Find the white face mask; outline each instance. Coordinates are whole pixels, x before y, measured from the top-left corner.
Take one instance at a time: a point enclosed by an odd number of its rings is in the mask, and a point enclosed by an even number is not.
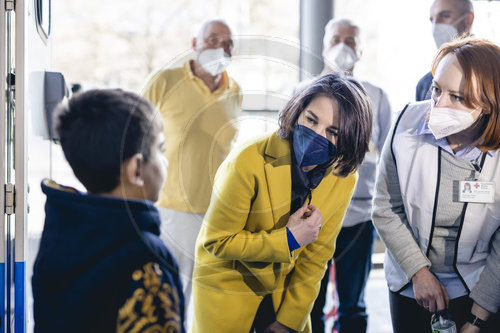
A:
[[[218,75],[224,72],[228,65],[230,64],[231,60],[230,56],[224,52],[223,48],[218,48],[216,49],[206,49],[199,53],[198,57],[198,61],[204,70],[214,76]]]
[[[358,58],[354,50],[348,46],[344,43],[339,43],[327,51],[326,56],[325,54],[325,59],[330,67],[338,69],[344,71],[351,71],[358,59]]]
[[[452,24],[433,24],[432,31],[435,42],[437,47],[440,48],[442,44],[450,42],[457,37],[458,37],[459,33],[455,26],[461,21],[465,18],[465,14]]]
[[[434,136],[437,140],[462,131],[470,127],[475,121],[472,115],[476,110],[470,112],[463,110],[448,108],[433,107],[431,110],[429,119],[428,126]]]

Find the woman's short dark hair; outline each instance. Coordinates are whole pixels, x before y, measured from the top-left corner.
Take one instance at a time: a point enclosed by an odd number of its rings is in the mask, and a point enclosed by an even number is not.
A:
[[[362,162],[369,147],[372,125],[372,112],[371,103],[362,85],[354,78],[335,73],[330,73],[320,77],[306,87],[295,94],[281,112],[279,118],[279,136],[292,142],[294,128],[301,113],[314,98],[321,96],[327,96],[337,101],[339,109],[339,129],[336,147],[336,155],[331,163],[335,167],[334,174],[341,176],[346,176],[356,170]]]
[[[90,193],[103,193],[111,191],[119,185],[122,163],[135,154],[141,153],[145,162],[149,160],[154,143],[161,130],[161,117],[157,116],[154,107],[145,99],[134,93],[116,89],[92,90],[76,94],[66,103],[60,104],[54,116],[55,131],[58,135],[64,154],[75,175]]]

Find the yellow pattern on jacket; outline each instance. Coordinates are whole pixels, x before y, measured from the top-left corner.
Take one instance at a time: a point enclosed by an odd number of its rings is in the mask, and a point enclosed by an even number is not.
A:
[[[356,173],[344,178],[334,176],[330,169],[318,187],[312,191],[312,205],[318,207],[323,217],[322,226],[317,241],[295,250],[290,257],[285,226],[288,222],[291,200],[291,162],[289,142],[281,139],[275,133],[243,148],[240,152],[233,151],[217,171],[211,203],[197,240],[193,291],[195,308],[194,333],[248,332],[261,299],[265,294],[272,293],[278,321],[293,329],[304,332],[310,332],[309,316],[328,262],[333,256],[337,236],[357,179]]]
[[[163,273],[157,263],[151,262],[146,264],[140,269],[135,270],[132,274],[132,278],[137,288],[118,311],[117,324],[117,333],[133,332],[152,333],[164,332],[173,333],[180,333],[182,325],[180,317],[179,298],[176,288],[162,280]]]
[[[232,141],[237,131],[232,121],[236,118],[241,108],[241,98],[239,86],[224,71],[222,75],[223,85],[212,93],[203,81],[194,75],[191,69],[190,62],[186,62],[184,66],[180,68],[162,70],[154,75],[149,81],[143,91],[143,96],[158,108],[164,121],[164,135],[166,139],[165,146],[166,150],[165,155],[169,163],[167,170],[168,176],[158,202],[159,206],[179,211],[195,213],[205,213],[209,204],[213,181],[217,169],[229,152]]]

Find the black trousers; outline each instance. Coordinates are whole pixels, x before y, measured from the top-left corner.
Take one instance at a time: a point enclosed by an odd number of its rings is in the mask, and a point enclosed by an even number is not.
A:
[[[395,333],[432,333],[430,323],[432,314],[419,305],[413,298],[406,297],[394,292],[389,291],[389,297],[393,331]],[[467,321],[473,302],[468,296],[465,296],[450,300],[448,309],[452,317],[456,324],[458,332]],[[485,328],[480,331],[483,333],[496,333],[500,332],[500,314],[496,313],[490,317]]]
[[[367,329],[368,317],[364,296],[365,287],[368,280],[372,264],[371,258],[376,237],[376,232],[371,221],[367,221],[351,227],[343,227],[338,235],[334,257],[336,277],[336,284],[339,304],[338,311],[338,316],[335,325],[339,333],[365,333]],[[325,329],[323,309],[326,301],[330,269],[330,263],[321,282],[321,287],[318,295],[315,301],[311,315],[312,329],[313,333],[323,333]]]
[[[271,294],[268,294],[263,298],[255,316],[250,333],[256,332],[257,333],[261,333],[271,324],[276,321],[276,316],[272,300]]]

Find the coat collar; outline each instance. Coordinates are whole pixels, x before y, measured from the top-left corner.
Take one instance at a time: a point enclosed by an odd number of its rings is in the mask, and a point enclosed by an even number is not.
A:
[[[278,135],[278,132],[274,132],[269,138],[266,146],[265,153],[266,156],[272,159],[278,159],[276,160],[284,159],[288,160],[288,164],[291,164],[290,152],[291,154],[290,143],[288,140],[280,138]]]
[[[195,76],[192,70],[192,66],[193,60],[189,60],[184,64],[183,68],[184,74],[188,79],[193,80],[205,91],[213,95],[219,94],[225,91],[231,87],[234,83],[230,79],[226,70],[222,74],[222,82],[221,86],[216,89],[215,91],[211,92],[203,81],[199,77]]]
[[[276,131],[269,137],[265,151],[266,158],[265,171],[273,218],[276,228],[281,228],[285,226],[288,220],[290,210],[291,198],[291,151],[289,141],[279,138]]]

